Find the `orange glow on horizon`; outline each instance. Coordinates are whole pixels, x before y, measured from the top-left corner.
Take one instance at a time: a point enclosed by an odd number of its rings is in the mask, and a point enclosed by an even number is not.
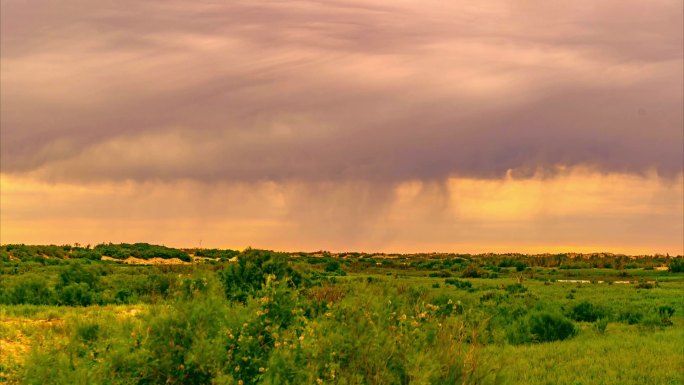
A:
[[[248,246],[286,251],[314,250],[407,253],[423,252],[504,253],[610,252],[637,255],[661,253],[683,254],[683,176],[667,181],[655,175],[602,174],[581,167],[549,178],[537,177],[522,179],[508,177],[498,180],[455,178],[439,183],[415,181],[393,185],[376,199],[359,200],[359,196],[367,197],[374,187],[364,184],[331,183],[324,188],[300,183],[206,184],[190,181],[163,183],[50,184],[27,178],[1,175],[1,243],[53,243],[148,242],[180,247],[213,247],[242,249]]]

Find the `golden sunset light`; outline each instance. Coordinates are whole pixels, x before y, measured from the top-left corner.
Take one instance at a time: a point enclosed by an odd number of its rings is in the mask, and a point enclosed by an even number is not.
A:
[[[683,378],[684,282],[684,2],[680,0],[446,0],[0,0],[0,384],[64,385],[682,385]]]
[[[256,246],[284,250],[300,249],[461,252],[495,250],[524,252],[567,249],[637,253],[683,253],[682,174],[683,160],[682,19],[679,2],[576,2],[553,6],[537,2],[440,3],[357,1],[329,4],[314,2],[238,2],[194,4],[182,1],[97,5],[72,1],[76,14],[56,5],[11,0],[2,3],[2,242],[97,243],[136,240],[192,247],[202,238],[207,246]]]

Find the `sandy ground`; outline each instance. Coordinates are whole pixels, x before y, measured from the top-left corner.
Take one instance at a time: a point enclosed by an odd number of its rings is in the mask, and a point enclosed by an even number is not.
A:
[[[31,349],[32,339],[24,332],[33,328],[48,329],[63,326],[64,322],[62,319],[36,319],[9,317],[3,316],[0,320],[0,325],[3,330],[0,339],[0,383],[5,382],[10,384],[15,383],[18,375],[17,371],[21,366],[26,356]]]
[[[123,260],[109,257],[103,255],[102,260],[112,261],[116,261],[128,264],[149,265],[167,265],[184,264],[188,264],[192,262],[185,262],[177,258],[166,259],[160,258],[141,259],[139,258],[129,257]]]

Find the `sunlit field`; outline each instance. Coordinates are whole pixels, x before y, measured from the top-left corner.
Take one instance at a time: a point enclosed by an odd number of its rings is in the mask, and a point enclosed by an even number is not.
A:
[[[306,253],[280,253],[258,250],[179,250],[144,244],[100,245],[95,248],[3,245],[0,284],[0,382],[35,384],[609,384],[683,384],[684,347],[683,258],[663,256],[632,257],[613,255],[476,255],[430,254],[403,255]]]

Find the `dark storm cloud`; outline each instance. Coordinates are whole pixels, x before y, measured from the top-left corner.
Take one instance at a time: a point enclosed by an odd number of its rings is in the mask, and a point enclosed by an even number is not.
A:
[[[473,3],[345,1],[317,2],[163,2],[7,1],[2,3],[2,173],[33,173],[49,180],[193,179],[214,181],[295,180],[363,180],[395,182],[416,179],[440,180],[452,174],[481,178],[499,177],[511,169],[524,175],[559,166],[586,165],[605,171],[638,173],[654,168],[664,175],[675,175],[683,171],[682,6],[680,1],[575,2],[561,6],[542,1]]]

